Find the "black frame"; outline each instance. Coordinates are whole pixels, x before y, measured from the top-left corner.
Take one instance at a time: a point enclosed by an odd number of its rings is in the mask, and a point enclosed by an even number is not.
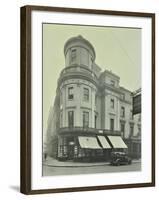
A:
[[[37,194],[48,193],[71,192],[80,191],[113,189],[128,188],[146,187],[155,186],[155,14],[151,13],[127,12],[119,11],[103,10],[81,9],[56,7],[36,6],[25,6],[21,8],[21,91],[21,151],[21,160],[20,164],[21,176],[20,191],[25,194]],[[32,190],[31,187],[31,126],[31,85],[32,87],[31,78],[31,13],[33,10],[42,11],[48,11],[61,12],[65,13],[69,12],[74,13],[82,13],[104,15],[128,16],[141,17],[148,17],[152,19],[152,145],[151,149],[152,155],[152,164],[151,162],[152,169],[151,173],[152,181],[148,183],[122,184],[124,185],[106,185],[85,187],[67,188],[52,189]]]

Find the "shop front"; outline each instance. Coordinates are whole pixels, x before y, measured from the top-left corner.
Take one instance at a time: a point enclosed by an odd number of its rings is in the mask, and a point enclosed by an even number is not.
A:
[[[93,134],[88,136],[80,134],[76,135],[70,134],[72,135],[66,135],[58,136],[58,150],[57,159],[62,161],[67,160],[86,162],[97,162],[108,161],[110,160],[110,156],[112,151],[127,151],[127,146],[122,139],[121,136],[97,135],[99,134],[93,135]]]

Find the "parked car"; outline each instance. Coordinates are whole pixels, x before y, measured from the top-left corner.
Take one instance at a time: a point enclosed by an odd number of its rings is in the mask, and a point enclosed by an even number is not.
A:
[[[132,163],[132,159],[129,157],[127,153],[123,152],[112,152],[111,155],[111,159],[110,164],[113,165],[117,166],[122,165],[127,165]]]

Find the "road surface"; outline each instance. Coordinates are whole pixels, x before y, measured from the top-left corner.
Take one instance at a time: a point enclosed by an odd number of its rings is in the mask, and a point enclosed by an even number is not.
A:
[[[139,162],[135,162],[137,163],[132,163],[131,165],[113,166],[109,165],[97,166],[92,166],[76,167],[78,166],[72,167],[56,167],[44,165],[43,168],[43,176],[48,176],[61,175],[65,175],[82,174],[87,174],[102,173],[106,173],[123,172],[136,171],[140,171],[141,169],[141,163]]]

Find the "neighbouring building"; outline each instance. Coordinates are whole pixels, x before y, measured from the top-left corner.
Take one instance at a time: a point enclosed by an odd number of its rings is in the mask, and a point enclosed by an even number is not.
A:
[[[51,107],[48,120],[47,139],[47,154],[61,160],[73,160],[94,161],[109,160],[111,151],[127,151],[133,158],[141,158],[141,113],[133,115],[132,100],[133,93],[127,89],[120,86],[120,77],[110,71],[106,70],[103,72],[99,66],[95,62],[96,55],[94,48],[90,42],[81,36],[77,36],[69,39],[65,44],[64,48],[65,62],[65,67],[61,72],[58,81],[56,93],[56,96],[53,107]]]

